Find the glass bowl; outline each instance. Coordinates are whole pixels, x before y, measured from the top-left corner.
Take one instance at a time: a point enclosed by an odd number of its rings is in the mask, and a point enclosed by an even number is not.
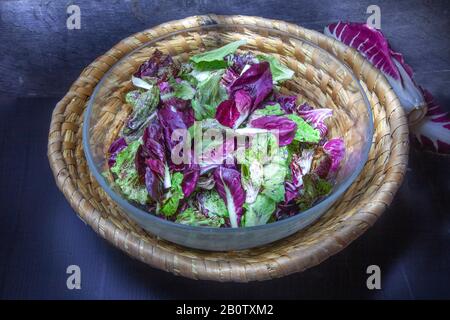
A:
[[[349,187],[358,176],[367,160],[373,134],[373,125],[371,107],[359,82],[349,68],[328,52],[309,42],[284,32],[268,28],[245,25],[227,25],[215,24],[181,30],[167,34],[144,44],[117,61],[105,74],[96,87],[90,99],[84,116],[83,133],[83,147],[89,168],[99,184],[119,207],[133,220],[147,231],[161,238],[188,247],[216,251],[225,251],[246,249],[270,243],[288,236],[308,226],[324,214]],[[295,78],[283,84],[282,93],[298,94],[298,102],[307,102],[316,108],[325,107],[333,109],[333,117],[327,120],[329,137],[342,137],[345,143],[346,153],[337,177],[335,186],[329,195],[311,208],[286,219],[260,226],[241,228],[220,228],[187,226],[162,219],[128,202],[101,173],[108,169],[106,156],[109,146],[116,136],[124,120],[128,114],[124,101],[124,94],[132,89],[131,76],[142,62],[148,59],[155,48],[170,54],[178,61],[187,61],[190,56],[204,50],[210,50],[240,39],[246,39],[248,43],[239,50],[274,55],[289,67],[295,71]]]

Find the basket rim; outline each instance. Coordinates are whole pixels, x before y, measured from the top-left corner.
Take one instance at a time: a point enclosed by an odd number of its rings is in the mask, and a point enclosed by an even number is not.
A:
[[[90,152],[89,143],[90,116],[94,105],[95,98],[102,85],[113,71],[115,66],[124,61],[136,52],[163,39],[188,32],[225,27],[233,27],[228,24],[218,23],[214,24],[188,28],[168,33],[144,43],[136,48],[132,50],[115,62],[102,77],[95,87],[87,103],[87,106],[83,116],[82,140],[84,153],[90,170],[99,184],[116,203],[123,208],[132,211],[142,218],[161,223],[173,227],[194,232],[201,230],[207,232],[233,234],[244,230],[250,232],[254,230],[269,230],[276,225],[287,225],[298,219],[303,218],[307,220],[312,214],[315,208],[319,208],[331,205],[341,197],[355,181],[362,171],[368,159],[374,132],[373,115],[371,107],[366,94],[359,81],[352,70],[335,56],[310,41],[288,33],[281,30],[260,26],[241,24],[238,26],[253,29],[260,29],[270,31],[299,41],[327,55],[350,75],[356,85],[364,101],[369,120],[368,136],[370,137],[369,141],[366,141],[362,153],[363,157],[356,167],[352,174],[350,175],[330,194],[310,208],[285,219],[263,225],[240,228],[218,228],[206,226],[193,226],[176,223],[169,220],[162,219],[147,211],[141,209],[127,201],[111,188],[102,176],[97,170],[92,156]],[[326,209],[319,217],[327,213]]]

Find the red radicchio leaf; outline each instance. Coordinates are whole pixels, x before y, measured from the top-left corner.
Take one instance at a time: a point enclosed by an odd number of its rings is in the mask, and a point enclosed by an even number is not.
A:
[[[181,184],[184,196],[186,197],[190,196],[195,189],[200,176],[200,169],[199,165],[195,164],[195,165],[186,166],[185,170],[184,171],[182,184]]]
[[[162,194],[162,183],[161,181],[153,171],[148,167],[145,170],[145,185],[150,197],[156,201],[160,201]]]
[[[292,183],[288,181],[286,181],[285,184],[285,201],[286,203],[291,201],[297,197],[299,193],[299,188],[298,188]]]
[[[235,93],[240,90],[246,90],[252,98],[252,107],[251,111],[255,110],[266,97],[272,92],[273,84],[272,80],[272,76],[269,63],[264,61],[260,63],[253,65],[246,70],[239,78],[234,81],[230,87],[230,92]]]
[[[183,129],[187,130],[194,122],[194,116],[193,109],[190,108],[183,111],[180,111],[175,108],[171,106],[166,106],[159,109],[158,112],[158,118],[161,124],[166,143],[168,150],[172,150],[180,141],[172,141],[172,134],[175,130],[179,129]]]
[[[301,155],[294,154],[291,161],[290,166],[292,177],[293,184],[297,187],[301,187],[303,184],[303,179],[302,179],[304,175],[310,172],[311,167],[314,154],[314,149],[303,149]]]
[[[298,98],[294,95],[289,96],[285,95],[277,94],[275,96],[275,101],[279,103],[281,107],[285,112],[289,114],[294,112],[296,105],[296,98]]]
[[[143,177],[146,171],[146,168],[149,167],[153,172],[157,174],[160,179],[164,179],[165,170],[164,170],[166,161],[164,143],[164,139],[161,128],[158,121],[153,121],[144,131],[143,138],[143,143],[138,149],[136,155],[135,161],[136,167],[140,177]]]
[[[235,94],[233,99],[226,100],[220,103],[217,109],[216,114],[216,118],[221,125],[227,126],[231,128],[236,128],[247,118],[251,111],[252,103],[251,97],[247,92],[243,90],[238,90]]]
[[[299,210],[298,205],[293,201],[289,202],[279,203],[275,212],[275,216],[277,220],[281,220],[297,214]]]
[[[341,138],[333,138],[335,139],[331,139],[324,144],[323,147],[324,152],[328,154],[331,160],[330,174],[331,173],[335,173],[339,169],[341,162],[343,159],[345,155],[345,144],[343,139]]]
[[[143,63],[139,68],[132,76],[139,78],[148,77],[155,77],[161,81],[165,81],[171,76],[176,76],[178,72],[179,68],[175,65],[170,55],[163,54],[160,50],[155,50],[150,59]]]
[[[216,118],[221,124],[232,128],[236,128],[244,121],[245,121],[249,114],[259,107],[261,103],[272,91],[273,86],[269,63],[267,62],[262,62],[251,66],[241,75],[230,84],[227,88],[230,98],[230,99],[224,101],[217,107]]]
[[[163,179],[165,174],[165,165],[161,160],[157,159],[146,159],[145,163],[151,170],[157,174],[159,178]]]
[[[320,134],[322,138],[327,134],[328,130],[327,125],[326,127],[325,121],[328,117],[332,116],[332,109],[323,108],[317,109],[312,109],[308,104],[302,104],[297,110],[297,114],[303,118],[307,122],[315,129],[319,130]]]
[[[159,83],[160,94],[161,98],[161,104],[164,106],[172,106],[178,110],[182,111],[184,110],[190,105],[188,100],[184,100],[180,98],[175,97],[173,94],[173,88],[169,82],[168,81],[164,81]],[[181,81],[181,79],[177,78],[174,80],[177,82]]]
[[[435,100],[429,91],[422,89],[424,98],[428,108],[426,115],[419,123],[411,128],[411,132],[424,149],[444,154],[450,154],[450,117]]]
[[[236,72],[230,68],[228,68],[224,73],[221,80],[222,85],[227,89],[227,93],[230,94],[229,89],[232,83],[239,77],[239,73]]]
[[[357,50],[371,62],[374,67],[382,71],[398,96],[403,107],[408,112],[417,108],[423,107],[424,101],[419,89],[412,78],[413,74],[412,68],[405,63],[403,56],[399,53],[392,50],[387,40],[381,31],[362,23],[358,23],[340,22],[329,24],[324,30],[325,34],[332,37]]]
[[[244,69],[246,65],[252,65],[258,62],[256,58],[252,53],[248,52],[249,53],[241,54],[233,54],[228,57],[229,64],[231,61],[231,66],[229,69],[233,70],[235,73],[240,74]]]
[[[179,129],[183,130],[187,133],[188,128],[195,122],[193,108],[189,108],[182,111],[178,110],[172,106],[164,106],[158,110],[158,118],[161,124],[165,142],[166,142],[167,154],[168,154],[167,159],[170,169],[176,171],[183,171],[185,166],[183,163],[177,164],[172,163],[172,156],[171,152],[176,150],[176,146],[182,142],[183,137],[177,140],[172,141],[172,135],[175,131]],[[184,157],[184,155],[180,153],[179,157]]]
[[[245,199],[246,195],[241,183],[241,178],[240,173],[236,169],[228,168],[221,166],[216,168],[214,172],[214,178],[216,185],[217,190],[219,194],[226,203],[230,219],[231,227],[235,227],[235,228],[239,226],[243,211],[243,206]]]
[[[250,126],[255,128],[266,129],[272,131],[278,138],[278,142],[280,147],[285,146],[291,143],[295,136],[297,126],[295,122],[287,118],[282,116],[277,116],[272,115],[268,116],[263,116],[251,121]]]
[[[312,173],[314,173],[321,178],[326,179],[330,171],[332,165],[332,161],[330,157],[327,153],[325,153],[322,147],[318,147],[315,152],[312,164]]]
[[[109,167],[111,167],[115,164],[116,160],[117,154],[125,148],[127,147],[127,145],[126,140],[122,137],[114,141],[110,146],[108,152],[109,155],[108,162]]]
[[[340,21],[329,25],[325,28],[325,34],[329,35],[342,42],[354,48],[363,53],[370,62],[376,67],[385,73],[397,80],[400,80],[401,76],[393,59],[397,59],[404,63],[402,54],[395,52],[391,49],[387,40],[382,33],[382,32],[366,24],[345,22]],[[404,64],[406,70],[411,77],[412,75],[412,70],[408,65]]]

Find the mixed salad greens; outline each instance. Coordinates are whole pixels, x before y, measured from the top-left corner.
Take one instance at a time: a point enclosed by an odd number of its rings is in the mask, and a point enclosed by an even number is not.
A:
[[[280,94],[281,83],[293,77],[294,72],[273,56],[236,52],[246,41],[236,41],[217,49],[192,56],[187,64],[178,64],[172,57],[157,50],[132,76],[132,82],[136,89],[126,93],[125,100],[133,109],[118,137],[111,145],[107,154],[109,169],[105,173],[125,198],[159,217],[186,225],[217,227],[246,227],[267,224],[293,215],[312,206],[331,191],[344,154],[344,143],[341,138],[327,139],[326,118],[332,116],[332,109],[314,109],[306,104],[297,105],[295,95]]]

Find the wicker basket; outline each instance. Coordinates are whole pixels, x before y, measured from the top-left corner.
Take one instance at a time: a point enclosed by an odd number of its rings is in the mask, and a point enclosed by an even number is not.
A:
[[[122,41],[86,68],[54,110],[49,134],[48,157],[58,185],[82,220],[88,224],[103,237],[130,255],[154,267],[190,278],[242,282],[274,278],[304,270],[319,263],[342,249],[374,223],[391,201],[402,180],[407,165],[408,145],[407,121],[399,102],[385,78],[354,50],[319,33],[284,22],[254,17],[209,15],[192,17],[167,23],[134,35]],[[89,172],[83,152],[81,130],[86,103],[98,82],[111,66],[130,51],[151,40],[172,32],[213,23],[236,25],[256,25],[284,31],[317,44],[349,65],[359,79],[370,101],[373,111],[375,130],[369,158],[360,176],[338,202],[318,221],[307,229],[270,245],[249,250],[230,252],[208,252],[185,248],[160,239],[147,233],[130,220],[103,191]],[[283,49],[273,45],[274,53],[285,55]],[[264,37],[255,39],[264,46]],[[303,59],[300,53],[296,59]],[[308,58],[301,63],[308,64]],[[334,93],[325,93],[332,97]]]

